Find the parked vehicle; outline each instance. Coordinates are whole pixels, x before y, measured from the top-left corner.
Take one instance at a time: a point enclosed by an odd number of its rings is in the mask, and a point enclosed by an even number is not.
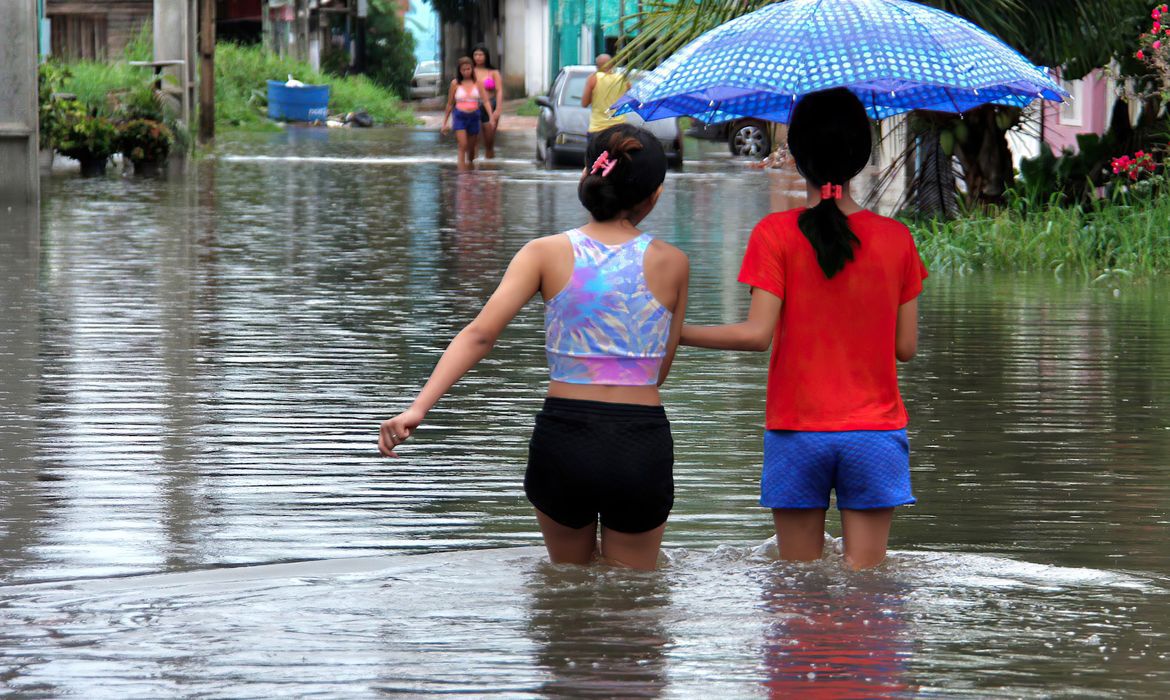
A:
[[[442,93],[441,66],[438,61],[423,61],[416,65],[410,84],[410,98],[426,98],[437,97]]]
[[[751,118],[745,118],[716,124],[705,124],[697,121],[692,128],[688,130],[687,135],[696,138],[727,141],[732,156],[763,158],[769,155],[773,148],[770,125],[767,121]]]
[[[562,68],[553,83],[548,95],[536,97],[536,102],[541,108],[537,126],[536,158],[550,168],[559,165],[584,166],[584,155],[586,150],[590,108],[581,106],[581,101],[587,79],[597,70],[593,65],[574,65]],[[652,133],[662,144],[671,168],[681,168],[683,160],[683,142],[677,119],[667,119],[645,122],[635,114],[631,114],[628,123],[644,128]]]

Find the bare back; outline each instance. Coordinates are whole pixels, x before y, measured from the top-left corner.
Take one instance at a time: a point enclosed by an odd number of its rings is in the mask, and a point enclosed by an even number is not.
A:
[[[676,350],[684,314],[689,273],[689,260],[678,248],[654,238],[647,247],[643,259],[643,269],[646,285],[656,301],[672,313],[672,319],[666,353],[659,371],[658,386],[666,380]],[[568,234],[558,234],[534,241],[540,248],[540,293],[546,304],[565,289],[573,275],[575,264],[573,247]],[[550,380],[549,396],[564,398],[650,405],[657,405],[661,403],[657,385],[649,386],[623,386],[600,384],[572,384]],[[578,230],[598,243],[607,246],[621,246],[639,237],[641,232],[634,230],[634,234],[614,235],[585,226]]]

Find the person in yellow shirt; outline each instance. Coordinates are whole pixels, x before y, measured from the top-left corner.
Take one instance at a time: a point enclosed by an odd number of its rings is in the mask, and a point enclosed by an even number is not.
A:
[[[607,54],[600,54],[596,60],[597,72],[588,78],[582,96],[582,106],[591,108],[590,120],[588,130],[591,135],[616,125],[626,123],[625,115],[614,117],[610,107],[629,90],[630,84],[624,73],[613,72],[612,57]]]

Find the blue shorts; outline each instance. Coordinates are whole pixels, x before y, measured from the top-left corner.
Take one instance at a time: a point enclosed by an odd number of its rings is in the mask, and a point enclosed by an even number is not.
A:
[[[458,131],[462,130],[466,131],[468,135],[478,135],[480,132],[481,124],[478,111],[470,112],[466,112],[456,109],[453,112],[453,130]]]
[[[829,509],[831,490],[836,490],[837,506],[839,510],[865,510],[887,508],[916,503],[910,487],[909,448],[906,430],[845,432],[766,431],[764,438],[764,464],[761,480],[761,505],[770,508],[795,509]]]

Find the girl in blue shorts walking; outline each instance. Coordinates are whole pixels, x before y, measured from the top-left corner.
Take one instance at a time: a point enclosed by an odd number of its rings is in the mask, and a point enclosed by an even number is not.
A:
[[[457,77],[450,84],[447,104],[440,132],[445,135],[451,132],[447,122],[452,117],[458,145],[457,166],[459,170],[466,170],[472,167],[476,155],[477,141],[481,128],[481,110],[486,113],[489,119],[493,119],[494,109],[490,102],[484,99],[487,90],[482,81],[476,78],[473,60],[468,57],[461,57],[457,63]]]
[[[808,207],[766,216],[752,232],[738,279],[753,290],[747,321],[720,327],[683,326],[681,344],[727,350],[773,350],[768,373],[761,504],[772,509],[782,559],[808,561],[822,556],[825,517],[834,489],[841,514],[846,562],[853,568],[874,567],[883,561],[895,507],[915,503],[910,484],[907,414],[899,393],[895,361],[910,361],[917,350],[917,300],[927,274],[906,226],[861,208],[851,196],[850,183],[871,160],[872,127],[862,103],[846,89],[807,94],[794,108],[789,127],[789,148],[797,169],[807,182]]]

